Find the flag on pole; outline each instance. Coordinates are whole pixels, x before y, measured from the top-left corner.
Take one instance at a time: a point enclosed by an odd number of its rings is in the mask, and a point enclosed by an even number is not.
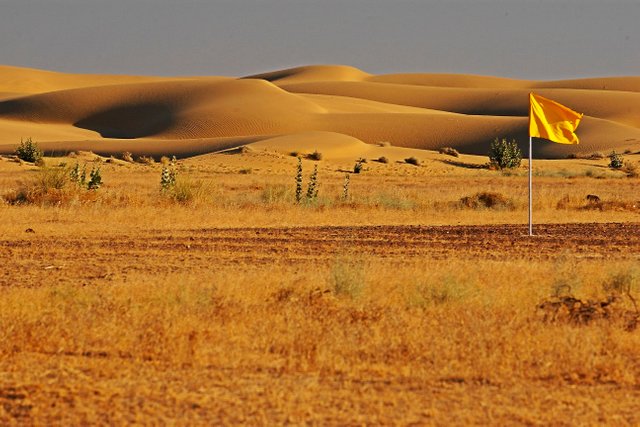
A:
[[[563,105],[536,94],[530,93],[530,110],[529,133],[530,137],[534,137],[546,139],[557,143],[566,144],[578,144],[579,140],[575,132],[584,114],[578,113]]]

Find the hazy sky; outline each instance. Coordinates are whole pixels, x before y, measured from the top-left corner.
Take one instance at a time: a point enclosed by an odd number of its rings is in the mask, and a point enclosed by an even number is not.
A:
[[[23,66],[73,72],[165,75],[244,75],[308,64],[348,64],[373,73],[406,72],[439,72],[468,73],[521,78],[546,79],[588,76],[640,75],[640,0],[240,0],[0,0],[0,64]]]

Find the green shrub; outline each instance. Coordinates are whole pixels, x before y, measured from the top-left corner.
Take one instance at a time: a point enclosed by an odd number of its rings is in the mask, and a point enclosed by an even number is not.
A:
[[[29,162],[35,163],[42,159],[43,155],[42,150],[38,147],[37,143],[33,142],[31,138],[26,139],[28,140],[21,140],[20,144],[16,147],[15,153],[18,157],[20,159],[24,161]]]
[[[100,167],[94,168],[92,166],[92,170],[90,171],[89,180],[87,184],[87,189],[90,190],[95,190],[99,189],[102,184],[102,179],[100,171]]]
[[[176,186],[177,173],[175,169],[165,165],[162,169],[161,176],[160,185],[162,193],[168,191]]]
[[[303,185],[303,174],[302,159],[298,156],[298,162],[296,171],[295,182],[296,183],[295,198],[297,204],[301,203],[302,199]]]
[[[609,166],[612,169],[620,169],[623,167],[624,163],[623,156],[615,152],[615,149],[609,156],[610,161]]]
[[[313,172],[310,177],[307,191],[306,195],[307,201],[312,202],[317,200],[318,194],[318,169],[316,164]]]
[[[489,156],[491,166],[500,169],[510,169],[519,167],[522,159],[522,154],[515,140],[509,142],[504,138],[500,140],[496,138],[490,147],[488,156]]]

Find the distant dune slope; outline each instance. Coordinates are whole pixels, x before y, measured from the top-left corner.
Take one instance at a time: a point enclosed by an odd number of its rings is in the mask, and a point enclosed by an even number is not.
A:
[[[515,138],[524,147],[527,143],[528,92],[534,91],[586,114],[578,133],[582,144],[573,146],[536,142],[536,157],[563,157],[570,153],[632,149],[640,150],[640,77],[600,78],[545,82],[539,82],[491,77],[439,74],[409,74],[371,75],[352,67],[325,65],[300,67],[241,78],[211,77],[167,78],[96,75],[74,75],[4,66],[0,66],[0,153],[10,153],[21,138],[32,137],[49,150],[87,149],[107,154],[125,150],[142,153],[191,155],[253,143],[262,149],[281,150],[284,143],[290,149],[298,140],[301,146],[325,145],[337,158],[336,147],[344,146],[344,153],[351,153],[358,144],[387,142],[398,147],[433,149],[450,146],[469,154],[484,154],[494,138]]]

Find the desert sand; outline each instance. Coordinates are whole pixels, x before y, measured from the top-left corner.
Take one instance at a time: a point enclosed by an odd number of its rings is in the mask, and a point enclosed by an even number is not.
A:
[[[181,158],[254,144],[261,150],[284,152],[317,150],[327,157],[365,156],[375,147],[386,146],[375,153],[393,158],[404,154],[396,148],[432,150],[451,146],[466,154],[486,154],[488,146],[495,138],[515,138],[524,150],[528,141],[528,93],[532,91],[562,103],[586,115],[578,131],[582,143],[577,147],[537,141],[533,156],[540,158],[563,158],[570,154],[634,150],[640,146],[640,77],[597,78],[559,81],[528,81],[484,76],[433,74],[404,74],[372,75],[352,67],[337,65],[301,67],[245,77],[191,77],[169,78],[136,76],[68,74],[0,65],[0,153],[10,154],[21,139],[32,137],[49,154],[83,150],[105,155],[117,155],[125,151],[140,155],[176,155]]]

